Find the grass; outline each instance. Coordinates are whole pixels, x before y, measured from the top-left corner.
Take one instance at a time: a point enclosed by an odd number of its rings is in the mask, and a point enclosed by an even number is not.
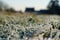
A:
[[[36,14],[31,14],[31,13],[23,13],[22,15],[21,13],[11,13],[10,12],[8,13],[8,12],[0,12],[0,30],[1,32],[0,33],[4,33],[0,35],[1,38],[1,35],[3,36],[4,39],[4,36],[6,36],[7,37],[7,40],[10,38],[11,38],[12,35],[14,38],[13,40],[15,39],[15,40],[19,40],[20,38],[19,37],[21,36],[21,34],[19,34],[20,32],[24,32],[24,35],[23,35],[25,37],[26,35],[31,36],[33,34],[33,38],[34,36],[39,36],[39,35],[44,34],[44,36],[46,36],[47,37],[49,35],[49,36],[53,34],[50,34],[51,31],[53,33],[54,31],[57,31],[57,33],[60,32],[58,28],[59,28],[60,25],[59,24],[60,22],[59,21],[60,21],[60,16],[57,15],[36,15]],[[51,24],[53,24],[55,28],[55,29],[53,29]],[[27,34],[27,33],[31,33],[31,34]],[[14,36],[18,36],[18,38]],[[56,34],[57,37],[59,37],[57,36],[58,34]],[[26,33],[26,32],[28,32]],[[17,34],[15,35],[15,34]],[[45,35],[45,34],[47,34]],[[3,35],[5,35],[3,36]],[[54,38],[56,38],[54,37]],[[47,32],[48,32],[48,33]],[[60,35],[60,34],[59,34]],[[28,38],[28,37],[27,38]]]

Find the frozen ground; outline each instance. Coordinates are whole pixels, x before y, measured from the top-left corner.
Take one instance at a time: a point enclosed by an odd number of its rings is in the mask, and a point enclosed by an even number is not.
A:
[[[9,15],[5,14],[1,14],[0,17],[0,40],[60,40],[60,16],[56,15],[40,15],[26,14],[28,15],[24,14],[13,14],[15,15],[11,14],[13,15],[7,14]]]

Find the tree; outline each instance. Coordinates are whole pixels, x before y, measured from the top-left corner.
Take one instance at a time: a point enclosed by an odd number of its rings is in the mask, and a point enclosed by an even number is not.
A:
[[[57,14],[57,13],[60,14],[60,10],[59,1],[57,0],[51,0],[48,6],[48,8],[50,11],[50,13]]]
[[[0,1],[0,11],[1,11],[5,10],[9,8],[7,3],[6,3],[2,1]]]
[[[15,12],[15,9],[11,8],[8,10],[11,12]]]
[[[3,6],[3,2],[1,0],[0,2],[0,11],[1,11]]]

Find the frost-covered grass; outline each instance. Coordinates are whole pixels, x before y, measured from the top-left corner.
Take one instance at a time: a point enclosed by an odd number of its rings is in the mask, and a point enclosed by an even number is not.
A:
[[[45,40],[49,39],[48,40],[50,39],[51,40],[60,40],[60,16],[56,15],[41,15],[29,14],[25,13],[27,14],[23,13],[25,14],[14,13],[16,14],[13,13],[9,14],[7,12],[5,13],[1,13],[0,18],[0,40],[4,40],[2,39],[9,40],[22,40],[20,39],[27,40],[40,40],[38,39],[43,40],[47,39]]]

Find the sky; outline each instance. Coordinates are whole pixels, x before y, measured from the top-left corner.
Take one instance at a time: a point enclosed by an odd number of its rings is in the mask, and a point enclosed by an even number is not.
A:
[[[46,9],[47,6],[50,0],[2,0],[5,2],[10,6],[17,10],[21,10],[24,11],[26,7],[34,7],[36,9],[34,10]]]

